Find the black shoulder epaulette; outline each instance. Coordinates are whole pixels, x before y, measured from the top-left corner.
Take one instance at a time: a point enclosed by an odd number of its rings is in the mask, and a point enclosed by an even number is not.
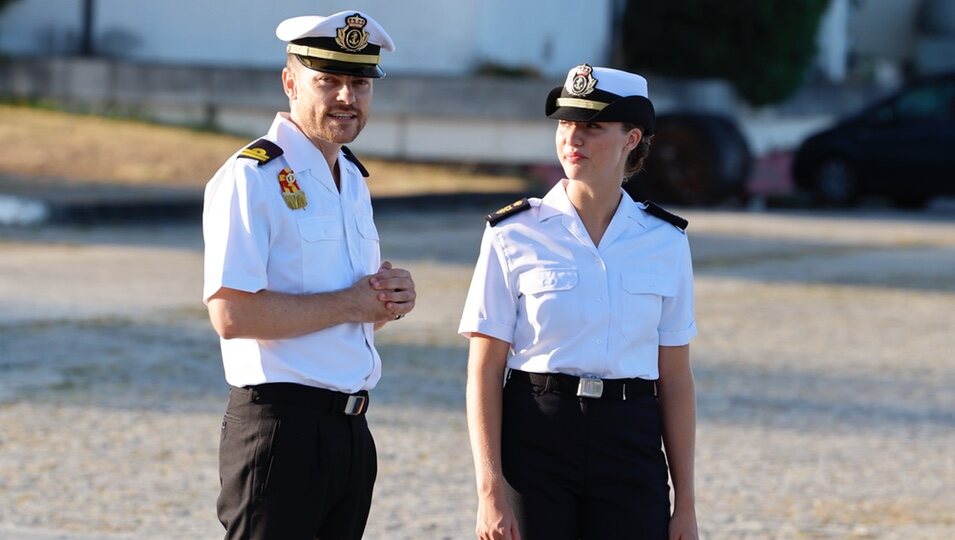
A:
[[[371,175],[366,168],[362,164],[354,154],[348,147],[343,145],[341,149],[347,159],[357,166],[363,177],[367,178]]]
[[[685,219],[669,212],[650,200],[644,201],[647,213],[667,222],[682,230],[686,229],[688,225],[688,221]]]
[[[278,145],[266,139],[259,139],[245,148],[239,153],[238,157],[243,158],[249,158],[258,161],[259,166],[263,165],[282,155],[284,152]]]
[[[506,218],[531,208],[531,206],[527,198],[523,198],[500,209],[486,216],[486,219],[491,226],[495,225],[499,222]]]

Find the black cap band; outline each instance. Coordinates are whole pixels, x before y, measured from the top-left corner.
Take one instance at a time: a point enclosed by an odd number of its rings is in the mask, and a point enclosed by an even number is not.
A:
[[[555,87],[548,95],[545,105],[545,114],[550,118],[582,122],[622,122],[635,124],[642,127],[646,134],[653,134],[655,130],[655,113],[653,105],[648,98],[641,96],[620,97],[607,91],[596,90],[585,96],[573,96],[563,87]]]

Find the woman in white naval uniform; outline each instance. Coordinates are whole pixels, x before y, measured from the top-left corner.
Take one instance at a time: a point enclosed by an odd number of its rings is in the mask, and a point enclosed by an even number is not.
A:
[[[568,539],[697,539],[694,498],[695,392],[689,359],[689,342],[696,332],[693,310],[692,268],[684,221],[652,204],[635,204],[621,188],[622,179],[638,171],[648,152],[655,118],[645,79],[635,74],[582,64],[569,71],[565,86],[553,89],[546,100],[546,115],[557,120],[556,149],[566,177],[541,199],[523,199],[490,215],[458,332],[470,339],[467,393],[468,420],[479,495],[477,534],[479,538]],[[667,472],[673,481],[674,502],[671,514]]]

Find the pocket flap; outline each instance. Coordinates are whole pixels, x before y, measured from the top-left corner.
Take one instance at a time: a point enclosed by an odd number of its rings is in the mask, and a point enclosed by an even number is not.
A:
[[[372,217],[368,216],[360,215],[356,216],[358,229],[362,237],[375,240],[379,240],[379,236]]]
[[[299,231],[301,236],[305,241],[312,242],[327,240],[339,240],[343,237],[342,224],[338,218],[334,217],[315,217],[301,219],[297,222]]]
[[[537,294],[550,291],[567,290],[571,289],[577,285],[578,281],[578,272],[574,269],[552,269],[548,270],[536,270],[525,272],[519,276],[519,289],[522,294]]]
[[[647,273],[634,272],[622,274],[622,284],[624,289],[631,294],[653,294],[661,296],[672,296],[676,294],[676,284],[673,279],[663,275],[652,273]]]

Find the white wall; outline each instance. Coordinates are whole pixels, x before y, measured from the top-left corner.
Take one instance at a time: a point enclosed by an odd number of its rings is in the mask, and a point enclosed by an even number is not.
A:
[[[604,62],[609,38],[610,0],[575,1],[569,0],[368,0],[284,0],[264,3],[260,0],[95,0],[94,31],[98,48],[136,61],[259,67],[280,66],[284,60],[284,48],[274,35],[274,27],[286,17],[312,13],[328,14],[345,9],[362,9],[377,19],[395,39],[397,52],[383,55],[382,68],[391,73],[457,75],[470,73],[484,60],[511,66],[532,65],[545,75],[561,76],[572,66],[583,61]],[[74,51],[80,33],[82,0],[18,0],[0,16],[0,50],[15,54],[48,54]]]
[[[846,75],[849,48],[848,25],[850,11],[849,0],[830,0],[829,5],[821,20],[817,33],[817,53],[816,64],[830,81],[843,81]]]
[[[523,1],[504,0],[482,0],[477,27],[477,60],[514,66],[529,66],[546,75],[564,77],[569,69],[581,63],[604,64],[609,60],[612,16],[612,0],[591,0],[584,2],[577,0]]]
[[[888,60],[898,62],[907,61],[912,57],[917,29],[917,21],[921,0],[869,0],[855,4],[848,28],[853,50],[864,60]]]
[[[0,51],[8,53],[44,53],[61,50],[69,43],[75,43],[79,32],[81,12],[80,7],[81,3],[77,0],[20,0],[8,5],[0,14]]]

